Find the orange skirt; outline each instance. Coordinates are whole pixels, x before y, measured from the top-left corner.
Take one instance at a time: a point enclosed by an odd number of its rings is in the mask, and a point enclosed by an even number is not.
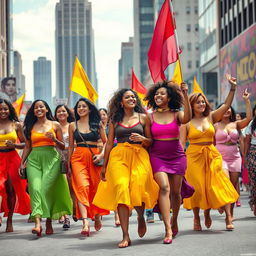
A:
[[[100,175],[101,167],[94,164],[92,160],[92,155],[89,149],[85,147],[78,147],[74,149],[73,154],[71,158],[72,174],[72,185],[77,201],[81,203],[86,206],[87,210],[87,214],[89,218],[93,218],[96,214],[105,215],[109,214],[109,211],[100,208],[92,204],[95,195],[100,181]],[[76,211],[76,216],[78,219],[82,217],[77,204]],[[94,154],[99,154],[98,148],[91,148]]]

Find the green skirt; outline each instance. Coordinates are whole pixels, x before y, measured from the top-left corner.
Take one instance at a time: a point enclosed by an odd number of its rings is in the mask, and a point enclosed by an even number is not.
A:
[[[65,214],[70,215],[72,214],[72,202],[67,181],[66,176],[60,173],[60,155],[54,147],[50,146],[45,146],[41,147],[37,147],[33,148],[28,158],[27,163],[27,173],[32,212],[31,218],[38,217],[56,219],[58,219]]]

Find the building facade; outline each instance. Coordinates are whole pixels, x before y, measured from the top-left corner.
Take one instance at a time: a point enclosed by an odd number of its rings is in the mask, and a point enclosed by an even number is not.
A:
[[[131,79],[133,64],[133,37],[129,38],[129,42],[122,42],[121,47],[121,57],[119,60],[119,88],[131,88]]]
[[[52,96],[52,88],[51,67],[51,61],[46,59],[46,57],[39,57],[37,60],[33,61],[34,82],[34,99],[40,99],[44,100],[48,103],[51,108],[53,107]]]
[[[56,60],[56,101],[68,101],[69,97],[69,105],[73,106],[77,100],[81,96],[69,91],[69,88],[72,74],[74,61],[76,56],[78,57],[88,76],[93,86],[97,91],[97,80],[95,64],[94,42],[94,38],[92,24],[92,12],[91,3],[86,0],[61,0],[56,4],[55,13],[55,23],[56,27],[55,34]]]
[[[19,94],[23,94],[25,91],[25,77],[22,73],[22,59],[21,55],[18,51],[14,51],[14,74],[13,74],[16,79],[16,84],[17,92],[18,96]]]

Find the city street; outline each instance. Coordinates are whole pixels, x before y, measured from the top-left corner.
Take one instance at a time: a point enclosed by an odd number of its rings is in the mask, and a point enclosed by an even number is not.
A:
[[[192,230],[193,217],[191,211],[186,211],[182,207],[179,218],[179,225],[180,231],[171,245],[166,245],[162,244],[164,226],[155,213],[155,223],[148,224],[148,229],[144,238],[140,239],[137,234],[137,227],[135,210],[130,218],[130,236],[132,241],[132,245],[125,249],[118,249],[117,245],[121,238],[121,231],[120,227],[114,227],[114,215],[112,214],[103,218],[103,227],[101,231],[95,232],[93,227],[91,227],[91,236],[85,238],[80,236],[81,222],[72,223],[71,229],[67,231],[62,231],[62,225],[54,221],[54,234],[50,236],[46,236],[43,231],[43,236],[39,239],[30,233],[34,223],[26,223],[28,216],[15,216],[14,221],[14,226],[15,232],[11,233],[4,233],[6,217],[4,218],[2,227],[0,229],[0,256],[23,256],[34,255],[38,256],[59,255],[63,256],[96,255],[174,255],[192,256],[205,255],[209,256],[214,255],[237,256],[235,255],[250,256],[256,255],[256,219],[251,212],[247,202],[248,198],[246,193],[242,193],[242,207],[235,209],[235,231],[225,231],[225,216],[220,214],[216,211],[212,211],[212,215],[213,223],[211,229],[207,230],[203,224],[203,218],[200,220],[204,231],[198,232]],[[93,226],[93,221],[90,225]]]

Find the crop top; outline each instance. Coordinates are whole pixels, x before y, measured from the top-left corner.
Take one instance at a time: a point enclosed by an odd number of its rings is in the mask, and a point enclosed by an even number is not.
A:
[[[84,141],[88,141],[97,142],[99,139],[99,133],[96,131],[92,131],[88,133],[84,133],[79,132],[77,128],[76,128],[74,132],[74,138],[77,144],[78,143],[82,143]],[[80,135],[78,134],[80,133]],[[83,138],[83,140],[81,139]],[[81,137],[82,135],[82,138]]]
[[[31,132],[31,137],[32,147],[50,146],[55,146],[55,142],[51,139],[46,136],[45,133],[42,133],[36,132],[33,128]],[[50,132],[52,132],[56,138],[56,134],[53,128],[52,127],[49,131]]]
[[[117,142],[118,143],[122,143],[127,142],[131,144],[141,144],[141,142],[134,142],[129,139],[129,138],[131,135],[131,133],[137,133],[141,135],[144,135],[144,128],[140,121],[137,123],[130,127],[125,126],[120,123],[118,123],[115,129],[115,135]]]
[[[228,133],[225,131],[217,127],[215,135],[216,143],[217,144],[222,144],[230,142],[233,143],[237,143],[239,139],[239,134],[237,130],[234,130],[229,133]]]
[[[159,139],[163,139],[178,138],[179,136],[179,126],[177,122],[176,118],[171,122],[167,124],[160,124],[155,122],[152,113],[152,119],[153,121],[151,127],[151,131],[153,139],[157,140]]]
[[[16,142],[17,138],[16,130],[14,128],[11,132],[4,134],[0,134],[0,147],[6,147],[6,143],[5,145],[6,140],[9,140],[13,142],[14,143]]]

